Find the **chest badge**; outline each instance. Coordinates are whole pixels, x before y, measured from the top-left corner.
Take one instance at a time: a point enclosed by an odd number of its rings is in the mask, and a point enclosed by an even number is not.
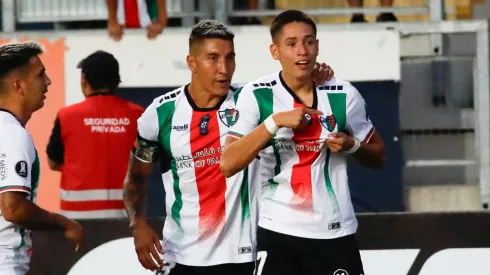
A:
[[[333,114],[323,117],[324,116],[320,116],[320,122],[322,126],[330,132],[333,132],[337,124],[335,116]]]
[[[234,125],[237,121],[239,117],[239,113],[238,110],[234,109],[226,109],[218,112],[219,117],[222,123],[228,127],[230,127]]]

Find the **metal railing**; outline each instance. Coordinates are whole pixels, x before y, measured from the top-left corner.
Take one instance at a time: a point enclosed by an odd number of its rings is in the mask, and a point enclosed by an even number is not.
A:
[[[445,9],[444,0],[426,0],[426,4],[422,6],[394,7],[382,7],[360,8],[318,8],[302,9],[306,14],[313,16],[324,16],[347,15],[351,15],[357,13],[361,13],[369,15],[392,12],[398,14],[408,14],[412,15],[419,14],[429,14],[430,20],[435,21],[444,20]],[[258,9],[254,10],[238,10],[233,7],[233,1],[227,0],[215,0],[216,5],[215,10],[215,18],[224,22],[227,22],[230,17],[250,17],[248,16],[261,17],[274,16],[281,12],[281,9],[267,9],[267,0],[259,0],[258,5]]]

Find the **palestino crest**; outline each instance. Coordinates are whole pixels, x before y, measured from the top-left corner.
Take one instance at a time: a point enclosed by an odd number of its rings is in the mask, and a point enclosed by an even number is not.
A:
[[[220,119],[222,123],[228,127],[230,127],[234,125],[237,121],[239,117],[239,113],[238,110],[234,109],[226,109],[224,110],[220,110],[218,113]]]
[[[335,116],[332,114],[333,115],[328,115],[325,117],[320,116],[320,122],[322,126],[330,132],[333,132],[337,124]]]

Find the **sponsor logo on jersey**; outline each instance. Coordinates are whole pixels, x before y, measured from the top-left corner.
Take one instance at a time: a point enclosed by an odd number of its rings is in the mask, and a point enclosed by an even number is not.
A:
[[[341,228],[341,223],[339,222],[333,222],[335,223],[331,223],[328,225],[328,229],[331,230],[337,230]]]
[[[222,110],[218,112],[219,117],[222,123],[228,127],[230,127],[234,125],[237,121],[239,117],[239,113],[238,110],[234,109],[225,109],[227,110]]]
[[[334,275],[349,275],[349,274],[346,270],[340,269],[336,270],[333,274]]]
[[[7,177],[7,171],[6,158],[6,154],[2,152],[0,152],[0,180],[5,180]]]
[[[26,178],[28,174],[28,171],[27,162],[23,161],[18,161],[15,167],[15,169],[16,173],[20,176]]]
[[[320,122],[322,126],[330,132],[333,132],[337,124],[335,116],[333,114],[325,117],[320,116]]]
[[[172,126],[172,130],[179,131],[187,131],[189,129],[189,125],[187,124],[183,124],[185,125],[178,125]]]
[[[239,247],[238,250],[238,254],[245,254],[252,253],[252,248],[249,246],[245,247]]]
[[[207,135],[208,133],[208,128],[210,116],[211,115],[207,114],[201,118],[200,123],[200,134],[203,135]]]

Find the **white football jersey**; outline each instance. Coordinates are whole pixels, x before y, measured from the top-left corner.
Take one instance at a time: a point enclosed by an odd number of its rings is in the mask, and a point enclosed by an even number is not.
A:
[[[162,177],[166,196],[166,217],[163,233],[164,260],[194,266],[205,266],[229,263],[253,262],[255,254],[255,228],[254,213],[257,207],[254,203],[254,191],[249,183],[253,181],[256,174],[253,168],[259,161],[254,161],[249,168],[230,178],[225,178],[220,171],[219,165],[226,134],[238,115],[235,111],[235,99],[240,93],[231,87],[227,97],[215,108],[202,109],[196,106],[189,94],[186,85],[155,99],[138,121],[139,146],[145,146],[152,143],[157,145],[161,152],[161,157],[170,159],[170,170],[164,173]]]
[[[5,110],[0,110],[0,193],[9,192],[20,192],[25,193],[31,201],[35,202],[40,174],[40,167],[38,155],[31,137],[21,123],[14,115]],[[17,270],[21,269],[28,270],[30,259],[32,243],[31,238],[31,231],[20,227],[7,221],[0,215],[0,261],[2,269],[10,267]]]
[[[345,132],[362,142],[368,140],[374,132],[374,128],[368,116],[364,100],[358,91],[350,83],[334,77],[322,85],[315,87],[313,108],[324,112],[322,116],[306,116],[310,123],[306,130],[298,131],[287,128],[280,128],[260,155],[260,165],[262,184],[259,226],[276,232],[300,237],[322,239],[336,238],[355,233],[357,229],[357,222],[352,204],[348,185],[346,159],[345,153],[331,153],[323,143],[330,133]],[[303,105],[300,100],[286,84],[278,72],[243,86],[236,108],[240,115],[236,123],[231,127],[229,135],[238,138],[248,134],[273,113],[292,110]]]

